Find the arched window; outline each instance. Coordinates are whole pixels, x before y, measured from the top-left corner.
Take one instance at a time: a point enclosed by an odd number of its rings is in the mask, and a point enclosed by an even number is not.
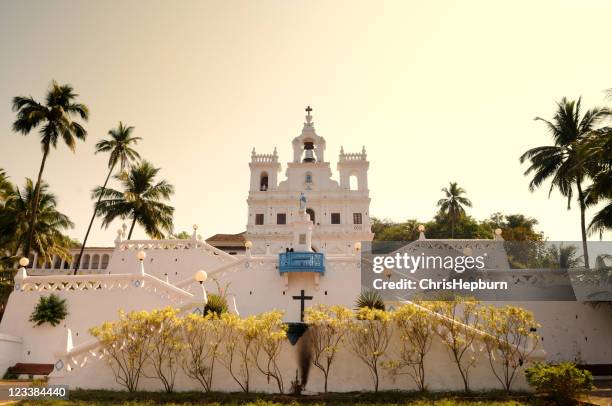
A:
[[[98,254],[97,254],[93,256],[92,260],[92,264],[91,269],[98,269],[99,265],[99,262],[100,258]]]
[[[107,254],[105,254],[102,256],[101,269],[107,269],[109,262],[109,255]]]
[[[268,189],[268,173],[264,171],[264,172],[261,173],[260,178],[260,191],[267,191]]]
[[[81,269],[89,269],[90,260],[90,256],[91,255],[87,254],[83,256],[83,260],[82,264]]]
[[[349,186],[350,190],[358,190],[358,178],[356,174],[351,174],[349,178]]]
[[[314,225],[315,221],[315,213],[313,209],[309,208],[307,210],[306,208],[306,213],[309,215],[310,219],[313,223]]]
[[[309,172],[307,172],[305,176],[305,183],[308,184],[312,184],[312,174]]]

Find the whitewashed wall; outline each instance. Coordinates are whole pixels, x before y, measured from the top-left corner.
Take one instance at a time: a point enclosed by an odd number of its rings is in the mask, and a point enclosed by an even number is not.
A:
[[[143,250],[146,254],[144,264],[145,272],[160,279],[165,280],[167,274],[169,282],[175,284],[182,281],[191,279],[200,268],[209,272],[220,267],[228,265],[237,261],[236,257],[215,248],[204,242],[193,238],[186,240],[128,240],[118,243],[113,253],[108,269],[109,273],[116,274],[135,273],[139,271],[140,265],[136,258],[139,251]]]
[[[11,366],[20,361],[22,354],[22,339],[19,337],[13,336],[6,334],[0,334],[0,375],[3,375],[7,368]]]
[[[5,313],[0,326],[1,333],[17,337],[23,341],[16,362],[37,363],[54,363],[56,359],[55,354],[66,350],[66,326],[72,330],[73,344],[77,345],[91,339],[88,329],[107,321],[117,320],[118,310],[132,311],[137,310],[150,310],[180,303],[189,299],[190,294],[182,295],[175,287],[156,280],[149,276],[143,278],[138,275],[92,275],[86,276],[28,277],[23,285],[37,285],[38,291],[15,291],[9,297]],[[68,316],[59,326],[53,327],[46,323],[41,326],[35,326],[29,321],[29,317],[41,297],[53,293],[67,300]],[[57,283],[62,280],[75,280],[74,285],[59,289]],[[101,281],[109,284],[103,288],[95,285]],[[6,357],[3,345],[1,357]],[[14,352],[15,348],[11,347],[8,351]],[[135,286],[136,280],[140,286]]]
[[[537,322],[541,324],[538,333],[541,337],[541,342],[547,353],[547,361],[562,361],[566,360],[589,364],[612,364],[612,311],[606,306],[596,307],[588,303],[568,301],[561,302],[541,301],[537,302],[491,302],[498,307],[509,304],[532,311]]]
[[[77,361],[70,373],[64,368],[60,371],[54,371],[50,380],[50,384],[65,384],[73,388],[126,390],[115,381],[112,371],[105,359],[96,359],[90,356],[88,361],[84,367],[78,367],[82,362],[82,357]],[[345,347],[337,353],[337,358],[332,367],[327,389],[332,392],[365,391],[373,391],[373,383],[367,366]],[[426,382],[430,390],[446,391],[451,390],[463,390],[463,383],[456,367],[442,343],[436,338],[426,359]],[[491,372],[488,360],[477,344],[475,355],[479,363],[470,371],[470,387],[475,390],[501,389],[501,385]],[[295,347],[286,342],[281,353],[279,364],[281,368],[286,392],[290,390],[290,382],[294,379],[298,365],[297,359],[299,342]],[[381,368],[379,390],[417,390],[416,386],[408,376],[402,376],[395,379],[385,370]],[[223,366],[217,363],[213,380],[213,390],[230,392],[241,390]],[[278,392],[276,382],[272,380],[268,383],[265,377],[252,367],[250,389],[254,392],[265,392],[274,393]],[[311,366],[305,390],[312,392],[323,392],[324,382],[322,372],[315,367]],[[189,378],[179,369],[175,391],[202,390],[197,382]],[[163,385],[156,379],[142,378],[139,389],[155,391],[163,390]],[[521,369],[512,388],[519,390],[529,390]],[[388,353],[391,356],[397,352],[398,339],[395,335]],[[153,374],[147,370],[146,375]]]

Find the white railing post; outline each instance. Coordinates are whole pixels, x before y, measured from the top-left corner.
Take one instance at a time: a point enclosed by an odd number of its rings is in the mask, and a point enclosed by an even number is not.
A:
[[[23,289],[23,285],[27,276],[26,268],[23,265],[18,271],[15,276],[14,281],[14,288],[16,291],[20,291]]]

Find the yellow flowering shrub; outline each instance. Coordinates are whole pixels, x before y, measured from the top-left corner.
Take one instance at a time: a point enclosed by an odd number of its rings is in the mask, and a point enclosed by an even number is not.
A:
[[[100,341],[108,363],[113,371],[117,383],[125,387],[131,392],[136,391],[145,366],[150,357],[151,341],[153,337],[148,321],[149,313],[145,311],[127,313],[120,311],[118,320],[114,322],[105,322],[101,326],[90,329],[90,333]]]
[[[427,309],[427,303],[409,303],[402,306],[393,313],[393,320],[399,335],[399,354],[383,365],[395,376],[406,374],[412,379],[420,390],[423,391],[427,389],[425,378],[425,357],[431,347],[437,320]]]
[[[479,301],[458,297],[453,300],[444,301],[430,302],[431,308],[441,316],[438,320],[435,331],[448,350],[452,361],[456,364],[463,382],[465,392],[469,391],[469,375],[472,368],[477,364],[477,355],[475,345],[476,338],[480,337],[480,333],[477,329],[480,322]]]
[[[306,308],[304,320],[309,326],[310,345],[313,353],[313,364],[324,374],[324,390],[326,394],[328,390],[328,378],[331,367],[337,352],[350,326],[353,315],[352,311],[342,306],[336,306],[318,305],[318,306]]]
[[[249,392],[250,379],[251,355],[251,348],[254,344],[255,339],[257,335],[257,326],[255,323],[255,316],[250,316],[244,319],[234,314],[224,313],[219,317],[220,326],[224,331],[224,341],[219,353],[219,361],[228,371],[234,380],[244,392]]]
[[[361,308],[357,313],[357,320],[352,321],[348,334],[348,339],[350,349],[368,368],[373,380],[375,393],[378,391],[380,379],[379,375],[381,364],[381,359],[385,353],[390,343],[392,332],[392,322],[391,317],[392,313],[384,310],[367,308]]]
[[[255,316],[252,320],[255,332],[256,331],[254,344],[251,348],[251,353],[254,364],[260,372],[266,376],[267,380],[274,379],[276,382],[280,393],[283,393],[284,389],[283,379],[280,368],[277,366],[283,343],[287,340],[287,326],[282,320],[284,313],[280,311],[275,310]],[[263,357],[263,363],[259,361]]]
[[[326,392],[329,374],[341,345],[346,344],[349,350],[365,364],[372,378],[375,392],[379,389],[381,368],[387,368],[394,376],[408,374],[422,391],[426,389],[424,361],[435,335],[439,336],[459,369],[466,390],[469,389],[469,372],[476,362],[475,341],[486,350],[493,373],[505,389],[509,391],[519,369],[525,364],[536,347],[538,340],[535,330],[538,326],[530,312],[513,306],[498,307],[482,306],[476,301],[462,299],[448,302],[419,302],[405,304],[393,312],[364,307],[354,312],[344,307],[319,305],[306,309],[305,320],[309,327],[308,342],[313,354],[312,362],[323,373]],[[287,325],[283,321],[283,312],[277,310],[243,318],[231,313],[200,315],[191,314],[180,317],[178,309],[168,308],[150,311],[120,312],[118,320],[90,329],[91,334],[98,339],[117,382],[131,391],[136,391],[141,377],[153,377],[159,380],[167,392],[173,391],[177,371],[180,366],[187,376],[199,382],[207,393],[212,390],[215,365],[221,363],[244,392],[249,392],[252,371],[257,371],[276,384],[280,393],[284,392],[284,380],[278,363],[287,337]],[[395,328],[399,338],[398,352],[389,350]]]
[[[490,365],[493,373],[506,391],[510,390],[519,368],[523,367],[532,353],[536,350],[539,338],[535,330],[540,326],[536,322],[532,313],[524,309],[508,305],[504,307],[486,306],[481,310],[482,320],[480,327],[486,334],[484,340]]]
[[[182,319],[180,333],[184,346],[182,361],[183,370],[187,376],[199,382],[207,393],[212,389],[212,383],[215,364],[220,353],[222,344],[225,340],[225,327],[217,314],[210,312],[205,316],[194,314],[190,314]]]
[[[149,363],[153,370],[155,378],[159,379],[162,383],[166,392],[173,392],[177,372],[181,361],[184,344],[181,334],[181,325],[183,321],[178,315],[178,310],[171,307],[165,308],[151,311],[147,317],[147,324],[152,336],[149,342],[150,347],[149,354]]]

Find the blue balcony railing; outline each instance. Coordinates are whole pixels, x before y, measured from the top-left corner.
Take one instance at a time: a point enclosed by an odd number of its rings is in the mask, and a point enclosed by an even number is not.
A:
[[[324,253],[300,252],[287,252],[279,254],[279,270],[280,274],[288,272],[314,272],[324,274],[325,270],[324,261]]]

